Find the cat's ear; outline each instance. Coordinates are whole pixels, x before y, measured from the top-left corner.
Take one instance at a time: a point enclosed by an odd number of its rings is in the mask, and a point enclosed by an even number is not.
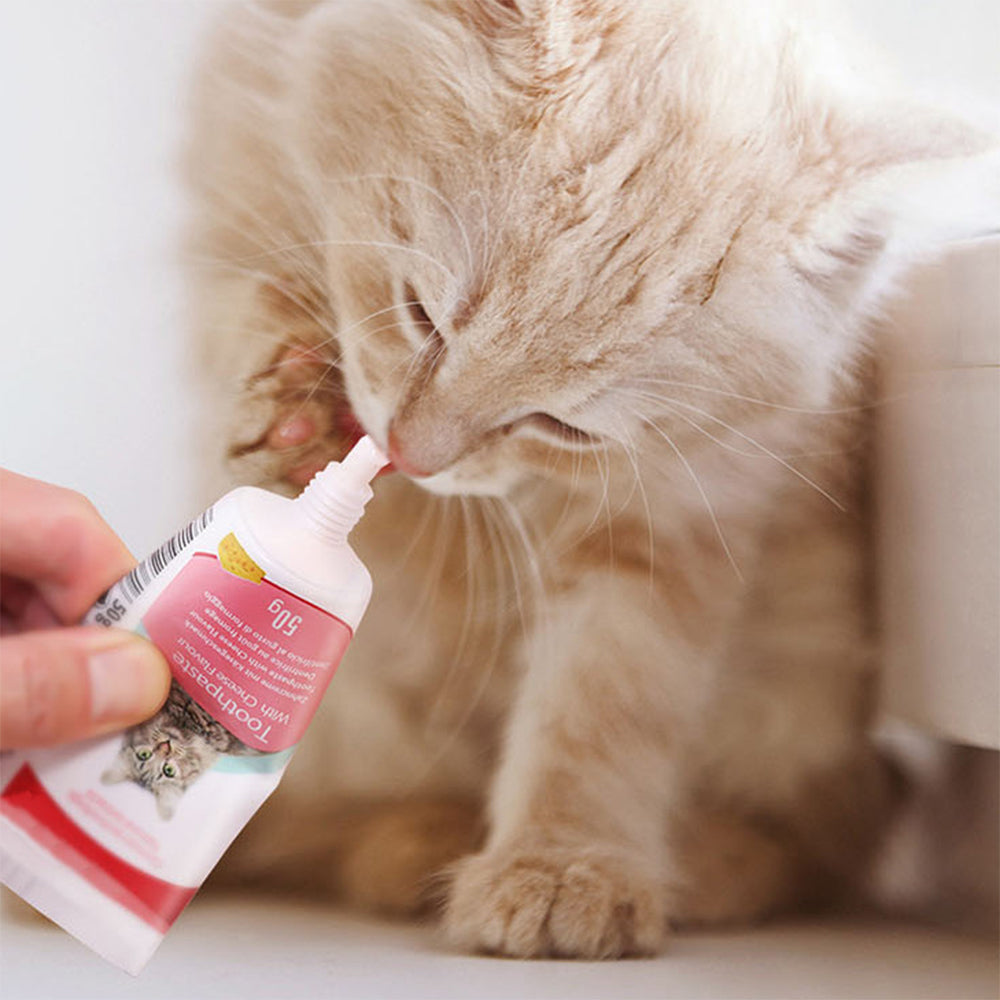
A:
[[[892,290],[898,277],[911,265],[941,253],[949,243],[1000,235],[1000,140],[958,121],[938,115],[921,115],[911,112],[866,123],[846,138],[855,176],[816,215],[795,259],[796,269],[839,307],[860,311],[873,310]]]
[[[171,819],[178,803],[183,794],[183,790],[175,785],[154,786],[154,793],[156,800],[157,811],[160,817],[165,820]]]
[[[111,766],[103,772],[100,779],[102,784],[109,785],[120,783],[132,779],[132,774],[128,762],[124,759],[122,755],[119,755]]]

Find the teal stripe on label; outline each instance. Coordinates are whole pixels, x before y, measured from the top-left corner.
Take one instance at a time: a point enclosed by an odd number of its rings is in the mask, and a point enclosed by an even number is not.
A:
[[[221,755],[212,767],[212,771],[227,773],[271,773],[284,769],[294,750],[293,747],[278,752],[256,756]]]

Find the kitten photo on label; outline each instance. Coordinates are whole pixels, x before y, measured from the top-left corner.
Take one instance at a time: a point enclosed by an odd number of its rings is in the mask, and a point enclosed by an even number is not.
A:
[[[172,818],[179,802],[188,788],[216,763],[220,755],[251,756],[260,753],[247,746],[202,708],[173,680],[165,705],[152,718],[125,731],[119,752],[114,762],[101,776],[102,783],[108,785],[131,781],[153,794],[159,816],[166,821]]]
[[[394,466],[352,539],[376,581],[370,612],[280,789],[233,847],[218,877],[235,883],[315,891],[388,913],[440,912],[449,941],[464,949],[510,955],[603,958],[660,952],[671,927],[751,921],[832,901],[865,879],[904,793],[897,771],[870,740],[879,672],[869,532],[869,436],[879,394],[873,320],[907,269],[957,241],[1000,230],[998,139],[864,78],[866,63],[803,3],[702,0],[310,0],[240,4],[220,15],[197,82],[186,160],[192,219],[186,253],[196,300],[192,352],[212,373],[204,394],[232,460],[227,475],[295,492],[365,431],[389,452]],[[180,797],[185,774],[148,776],[162,730],[128,737],[113,773],[152,789],[164,814]],[[223,750],[203,735],[187,775]]]

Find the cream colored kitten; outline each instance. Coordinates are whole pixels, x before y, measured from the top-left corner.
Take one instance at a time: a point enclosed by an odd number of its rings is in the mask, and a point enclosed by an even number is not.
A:
[[[877,99],[843,71],[846,61],[790,4],[690,0],[331,0],[243,6],[222,21],[200,88],[191,158],[199,328],[241,476],[297,487],[364,427],[389,449],[400,472],[385,479],[355,541],[377,583],[371,611],[283,788],[231,854],[230,878],[336,891],[372,907],[411,912],[440,893],[449,937],[463,947],[513,954],[606,957],[660,950],[669,924],[750,919],[825,899],[863,874],[893,809],[897,783],[866,737],[873,710],[875,644],[865,552],[869,318],[906,264],[948,240],[998,227],[998,162],[986,139],[950,121]]]

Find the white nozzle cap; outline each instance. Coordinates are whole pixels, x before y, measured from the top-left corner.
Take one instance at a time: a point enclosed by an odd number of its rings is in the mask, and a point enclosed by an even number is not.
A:
[[[346,540],[348,534],[363,514],[365,505],[374,496],[369,483],[390,460],[369,436],[363,436],[343,460],[330,462],[324,469],[317,473],[296,500],[316,532],[328,541],[338,544]]]
[[[360,487],[368,484],[384,466],[389,463],[388,457],[380,450],[371,437],[366,435],[359,440],[344,459],[338,464],[344,481]]]

